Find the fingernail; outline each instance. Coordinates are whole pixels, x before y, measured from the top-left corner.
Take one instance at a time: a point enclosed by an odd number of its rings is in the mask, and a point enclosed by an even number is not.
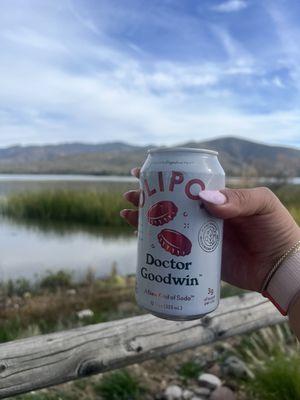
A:
[[[136,177],[136,173],[137,169],[135,166],[134,168],[132,168],[130,172],[131,172],[131,175]]]
[[[201,199],[212,204],[217,205],[222,205],[226,203],[227,199],[225,195],[219,191],[217,190],[202,190],[204,191],[200,191],[199,196]]]
[[[128,211],[130,210],[124,209],[120,211],[120,215],[122,218],[126,218],[127,214],[128,216]]]
[[[128,192],[129,193],[131,192],[129,191],[128,191],[124,193],[123,194],[123,198],[127,199]]]

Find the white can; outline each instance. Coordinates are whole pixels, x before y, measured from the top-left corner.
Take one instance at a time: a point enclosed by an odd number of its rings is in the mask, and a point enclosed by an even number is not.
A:
[[[225,187],[225,174],[217,158],[218,153],[210,150],[187,148],[156,148],[148,151],[148,156],[141,170],[140,179],[140,186],[141,192],[139,210],[138,243],[138,253],[136,283],[136,297],[138,305],[158,317],[174,320],[186,320],[197,319],[216,309],[219,303],[220,291],[220,278],[222,247],[223,221],[208,214],[201,203],[199,196],[201,189],[218,190]]]

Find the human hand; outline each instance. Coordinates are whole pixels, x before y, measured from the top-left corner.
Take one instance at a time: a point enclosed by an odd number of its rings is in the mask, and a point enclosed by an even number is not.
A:
[[[220,191],[213,191],[205,190],[200,192],[199,197],[208,212],[213,216],[224,219],[223,249],[222,256],[222,280],[241,288],[256,291],[261,291],[264,280],[268,273],[279,258],[300,239],[300,229],[290,214],[273,192],[264,186],[251,189],[224,189]],[[138,221],[138,210],[127,209],[122,210],[121,215],[132,225],[137,227]],[[139,190],[124,193],[124,197],[135,206],[138,206],[139,198]],[[139,178],[139,168],[133,169],[133,175]]]

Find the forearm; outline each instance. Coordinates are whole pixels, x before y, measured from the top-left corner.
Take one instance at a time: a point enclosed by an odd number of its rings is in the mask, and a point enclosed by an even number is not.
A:
[[[290,326],[295,335],[297,336],[298,340],[300,340],[300,296],[297,296],[297,299],[291,304],[288,315],[289,319]]]

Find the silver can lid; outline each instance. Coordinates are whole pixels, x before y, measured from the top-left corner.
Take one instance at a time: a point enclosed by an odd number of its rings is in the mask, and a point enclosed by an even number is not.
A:
[[[148,154],[158,153],[169,152],[189,152],[204,153],[212,155],[218,155],[218,152],[213,150],[197,148],[193,148],[177,147],[159,147],[157,148],[153,148],[148,150]]]

